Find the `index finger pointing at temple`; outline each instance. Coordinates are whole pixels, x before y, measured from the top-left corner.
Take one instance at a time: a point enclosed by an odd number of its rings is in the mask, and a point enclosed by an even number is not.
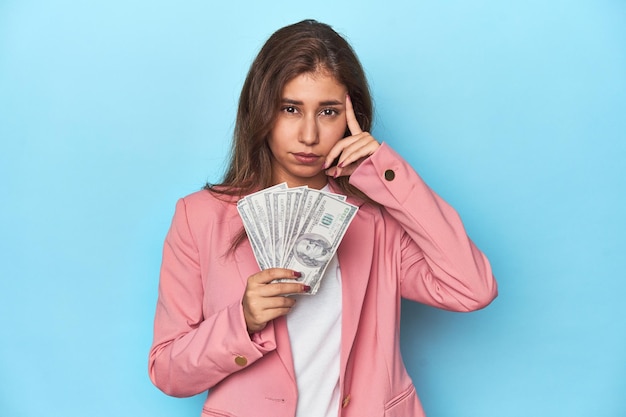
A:
[[[346,94],[346,114],[347,124],[350,131],[353,136],[363,132],[356,117],[350,96]]]

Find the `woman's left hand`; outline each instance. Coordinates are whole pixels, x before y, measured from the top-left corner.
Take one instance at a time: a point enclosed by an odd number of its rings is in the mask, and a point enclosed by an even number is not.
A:
[[[339,160],[337,165],[326,169],[326,175],[334,177],[345,176],[351,175],[361,163],[364,160],[371,155],[381,146],[369,132],[363,132],[355,115],[352,103],[348,95],[346,97],[346,113],[347,125],[351,135],[338,141],[326,157],[325,166],[329,166],[338,156]]]

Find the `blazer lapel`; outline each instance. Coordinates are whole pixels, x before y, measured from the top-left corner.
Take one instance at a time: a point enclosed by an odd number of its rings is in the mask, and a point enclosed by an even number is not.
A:
[[[347,360],[353,345],[360,319],[364,299],[369,280],[372,261],[374,241],[374,231],[372,214],[364,210],[359,210],[348,229],[338,249],[338,256],[342,279],[342,329],[341,352],[341,375],[345,374]]]

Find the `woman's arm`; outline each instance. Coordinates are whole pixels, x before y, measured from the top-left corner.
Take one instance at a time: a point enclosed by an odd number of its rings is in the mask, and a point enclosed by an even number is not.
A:
[[[177,204],[171,227],[165,240],[159,286],[159,293],[154,324],[154,339],[149,356],[149,374],[152,381],[158,388],[170,395],[183,397],[197,394],[210,388],[229,375],[247,367],[276,347],[273,335],[273,326],[269,325],[261,332],[255,333],[252,338],[248,333],[242,307],[242,297],[208,317],[203,316],[204,285],[200,267],[200,254],[189,225],[188,207],[182,198]],[[233,277],[212,277],[227,280]],[[214,248],[217,252],[223,248]]]
[[[326,169],[326,174],[333,177],[349,175],[351,184],[357,187],[369,197],[383,206],[385,211],[398,222],[404,231],[401,244],[401,290],[404,297],[441,308],[456,311],[469,311],[483,308],[497,296],[497,286],[487,259],[470,240],[456,211],[428,187],[411,166],[386,144],[381,145],[367,132],[362,131],[356,118],[350,98],[346,96],[346,121],[351,135],[339,141],[327,155],[325,168],[336,158],[340,158],[337,166]]]
[[[362,162],[349,178],[351,183],[383,206],[385,211],[399,223],[405,232],[402,238],[401,271],[401,287],[403,296],[432,306],[455,311],[470,311],[486,307],[497,295],[497,285],[486,257],[470,240],[456,211],[428,187],[411,166],[385,143],[378,150]]]

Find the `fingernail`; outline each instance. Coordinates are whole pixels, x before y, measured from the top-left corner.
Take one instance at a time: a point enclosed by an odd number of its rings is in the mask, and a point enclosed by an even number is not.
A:
[[[311,288],[309,285],[303,285],[303,292],[308,292],[306,293],[310,292]]]
[[[324,170],[327,168],[327,164],[325,161],[322,167],[323,171]]]
[[[342,162],[341,161],[338,165],[339,168],[343,168],[344,167],[344,163]]]
[[[302,273],[297,271],[293,271],[294,278],[295,277],[300,278],[302,275]]]

